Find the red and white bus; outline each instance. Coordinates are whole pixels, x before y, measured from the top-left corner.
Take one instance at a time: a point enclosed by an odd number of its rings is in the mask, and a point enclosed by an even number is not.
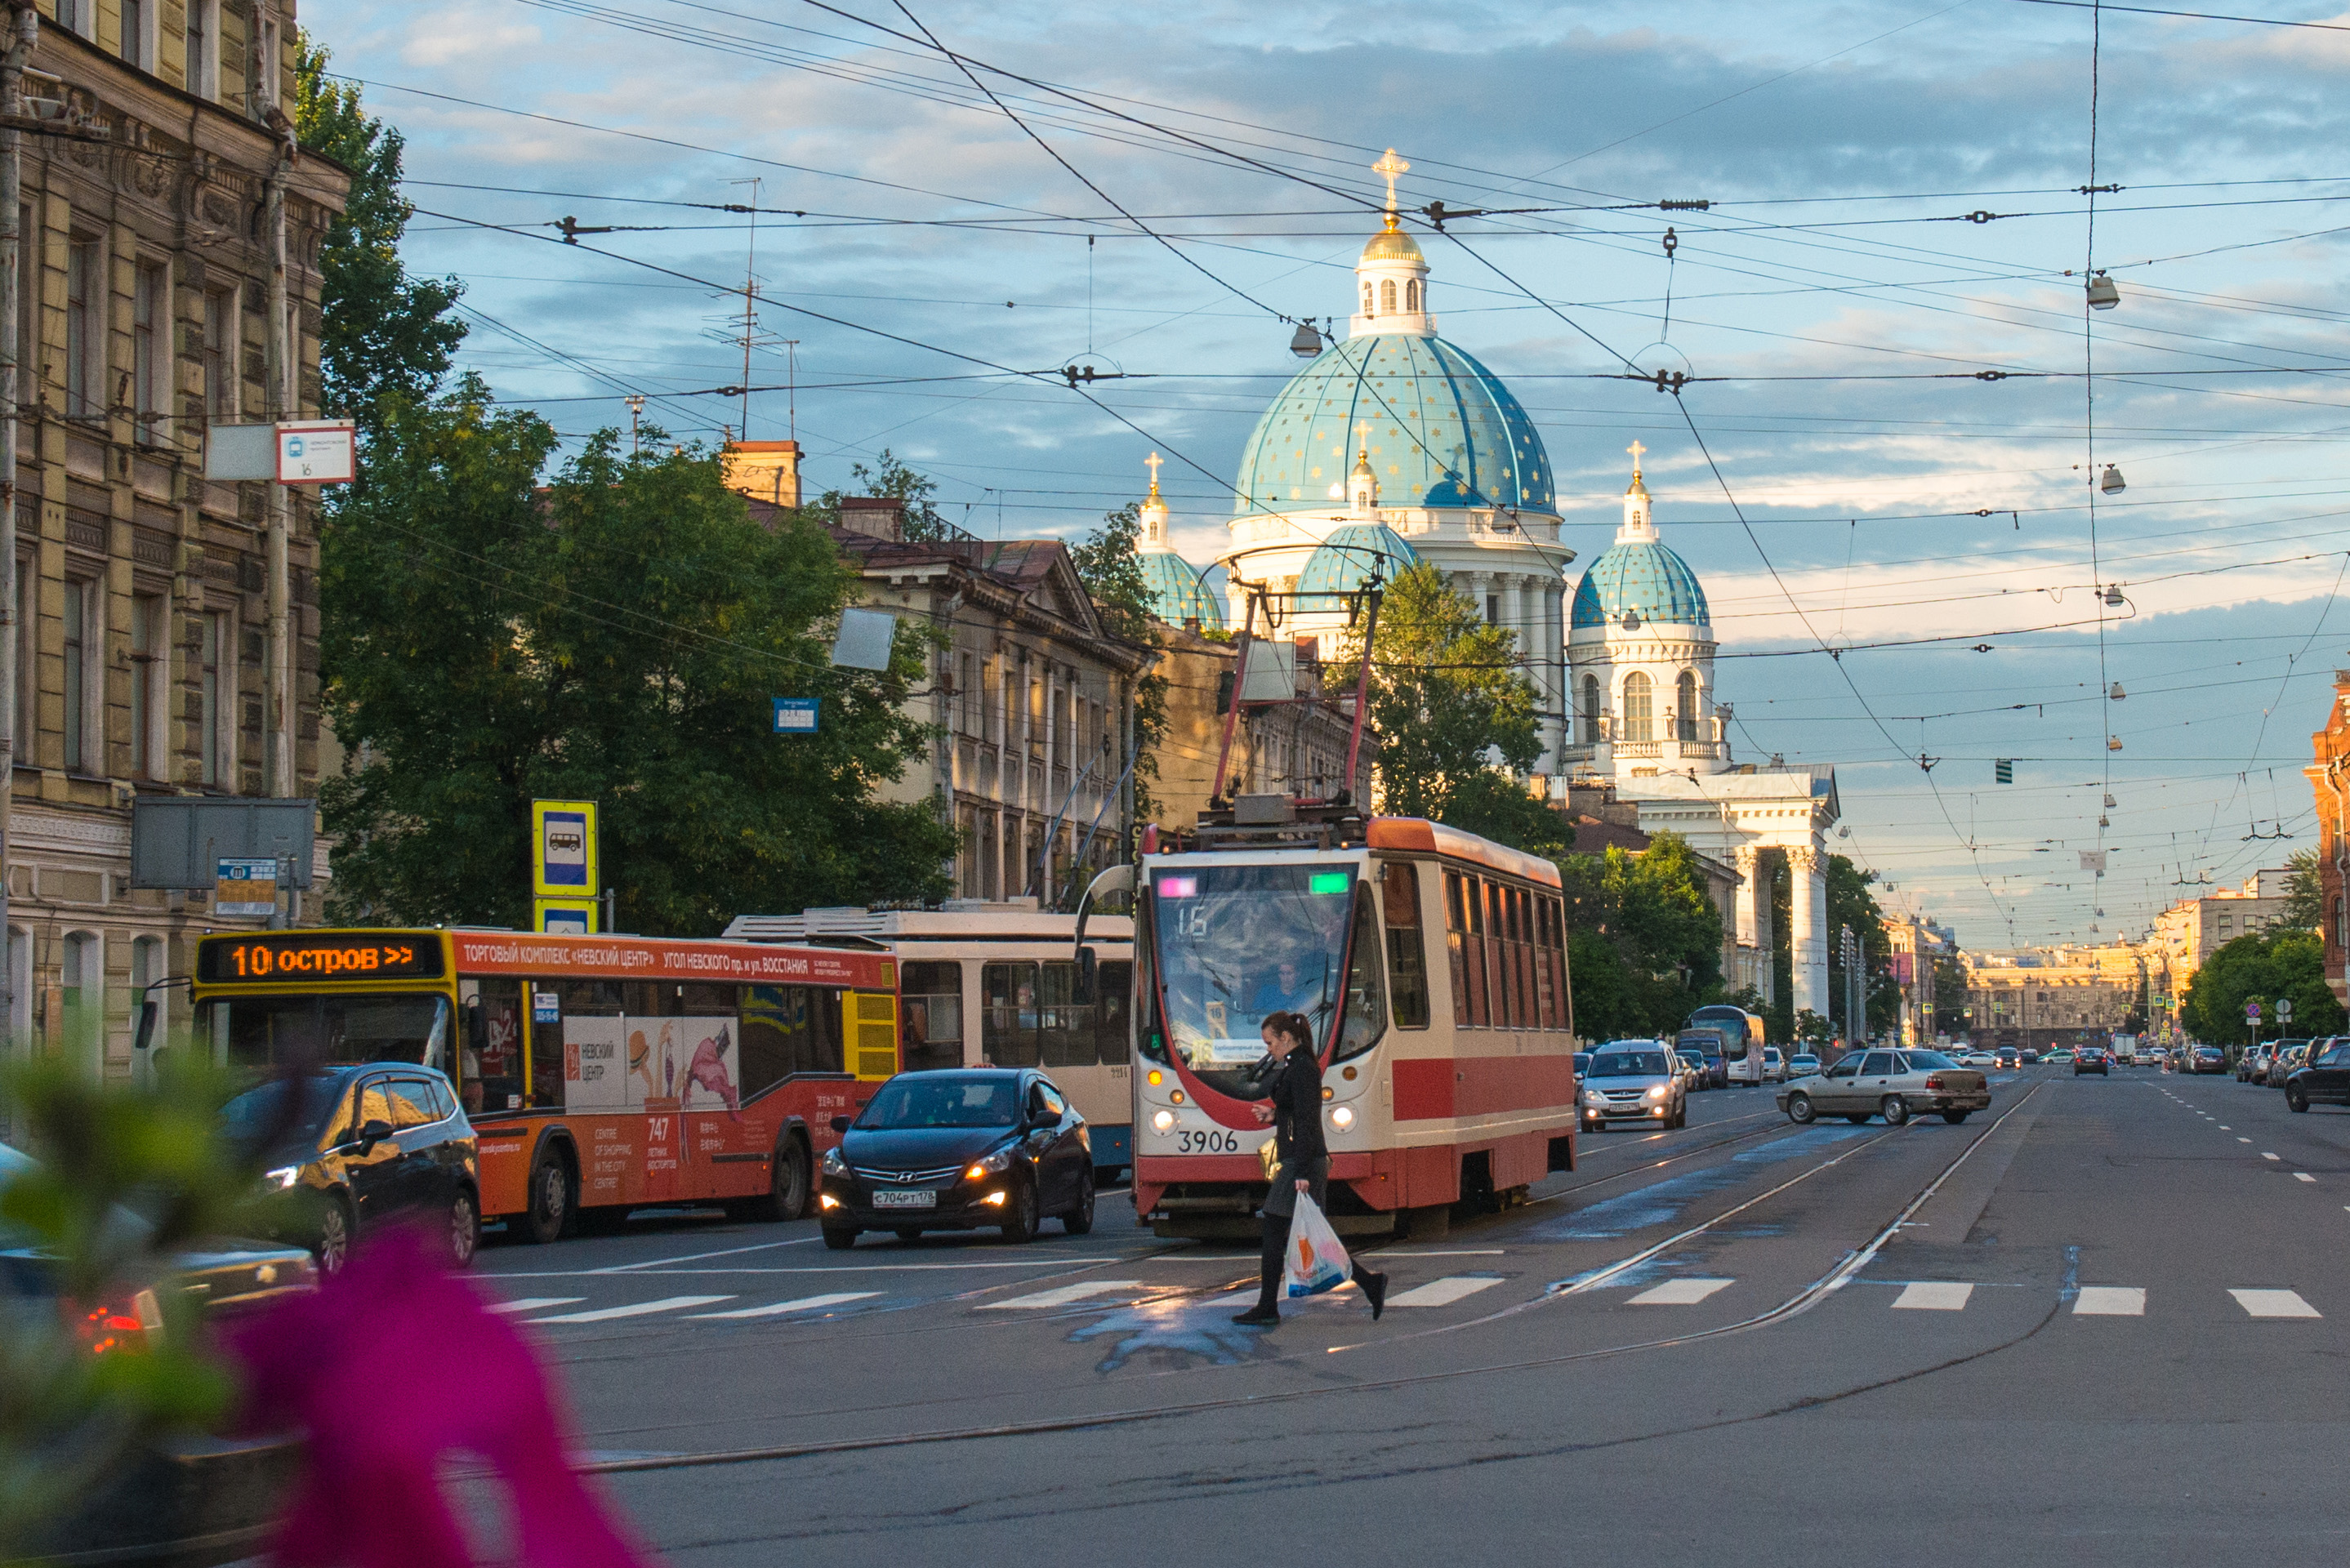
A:
[[[899,1065],[896,961],[887,953],[768,944],[450,929],[279,930],[206,937],[199,942],[194,989],[196,1039],[222,1065],[264,1070],[298,1060],[329,1064],[398,1060],[436,1067],[450,1076],[480,1140],[480,1213],[536,1241],[616,1220],[636,1206],[717,1202],[746,1216],[796,1220],[807,1210],[815,1161],[837,1142],[830,1119],[856,1113]]]
[[[1549,1171],[1573,1168],[1578,1111],[1560,874],[1552,863],[1422,819],[1355,817],[1342,810],[1251,796],[1252,815],[1283,819],[1253,826],[1204,825],[1181,853],[1144,853],[1136,877],[1136,1198],[1138,1211],[1161,1236],[1232,1237],[1253,1234],[1267,1182],[1259,1150],[1270,1135],[1257,1118],[1264,1016],[1289,1010],[1309,1017],[1325,1066],[1326,1132],[1331,1154],[1330,1219],[1342,1233],[1435,1231],[1456,1201],[1507,1201]]]

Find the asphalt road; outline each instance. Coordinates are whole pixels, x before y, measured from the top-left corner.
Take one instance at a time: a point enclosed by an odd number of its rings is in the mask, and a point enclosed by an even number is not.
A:
[[[1153,1239],[1107,1194],[1094,1234],[1007,1247],[993,1237],[867,1238],[853,1254],[824,1251],[812,1228],[647,1216],[616,1238],[485,1249],[476,1276],[541,1337],[567,1387],[588,1459],[646,1537],[680,1568],[774,1563],[811,1547],[829,1564],[1378,1561],[1599,1559],[1634,1563],[1878,1563],[1958,1554],[2001,1563],[2338,1563],[2345,1546],[2343,1361],[2350,1347],[2350,1111],[2290,1114],[2277,1091],[2136,1068],[2076,1080],[2064,1068],[1995,1075],[1992,1108],[1964,1124],[1791,1126],[1756,1089],[1695,1096],[1686,1130],[1584,1137],[1579,1169],[1550,1178],[1530,1206],[1455,1223],[1448,1239],[1379,1249],[1394,1293],[1378,1324],[1351,1288],[1290,1307],[1271,1334],[1229,1323],[1253,1293],[1253,1254]]]

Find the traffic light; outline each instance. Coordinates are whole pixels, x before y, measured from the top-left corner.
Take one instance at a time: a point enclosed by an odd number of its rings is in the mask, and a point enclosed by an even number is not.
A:
[[[2013,762],[2010,759],[1995,759],[1995,783],[2002,784],[2012,784],[2013,781]]]

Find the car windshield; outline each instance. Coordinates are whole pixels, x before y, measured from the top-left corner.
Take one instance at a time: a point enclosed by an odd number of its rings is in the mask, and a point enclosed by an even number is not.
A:
[[[1373,906],[1357,894],[1359,880],[1354,861],[1247,865],[1195,865],[1158,870],[1152,880],[1152,927],[1169,1040],[1185,1067],[1213,1089],[1239,1098],[1263,1098],[1269,1089],[1263,1025],[1276,1012],[1305,1014],[1318,1050],[1344,1058],[1371,1048],[1387,1025]]]
[[[857,1130],[872,1131],[965,1127],[1008,1127],[1016,1124],[1019,1109],[1018,1082],[1010,1076],[977,1078],[928,1073],[914,1076],[901,1076],[883,1085],[854,1124]]]
[[[1918,1050],[1908,1053],[1909,1064],[1913,1070],[1929,1070],[1954,1067],[1959,1064],[1939,1051]]]
[[[276,1079],[263,1084],[230,1100],[221,1113],[224,1130],[232,1140],[249,1146],[261,1142],[309,1141],[321,1137],[338,1100],[337,1080],[321,1076],[307,1076],[296,1079]]]
[[[1596,1057],[1588,1075],[1594,1077],[1663,1075],[1670,1071],[1665,1053],[1660,1051],[1635,1052],[1609,1052]]]
[[[1701,1054],[1695,1052],[1682,1052],[1679,1054],[1680,1061],[1690,1066],[1700,1068],[1705,1065],[1705,1060]]]

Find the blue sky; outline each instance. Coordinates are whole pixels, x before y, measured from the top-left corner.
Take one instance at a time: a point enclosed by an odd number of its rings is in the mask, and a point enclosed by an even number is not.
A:
[[[1643,441],[1660,525],[1711,593],[1740,755],[1836,763],[1853,854],[1979,949],[2138,931],[2173,897],[2273,864],[2314,836],[2303,766],[2350,639],[2343,584],[2350,306],[2337,281],[2350,208],[2350,35],[2028,5],[1341,5],[920,4],[913,13],[1076,170],[1063,168],[935,50],[895,5],[660,0],[307,0],[302,19],[410,140],[412,266],[463,277],[477,319],[464,362],[573,435],[626,421],[626,391],[673,433],[713,439],[742,405],[698,390],[742,381],[739,287],[748,264],[763,281],[754,384],[799,387],[752,397],[750,436],[798,435],[819,488],[886,447],[939,480],[945,514],[983,535],[1075,534],[1139,492],[1156,447],[1187,554],[1204,561],[1222,544],[1228,483],[1254,417],[1295,367],[1279,316],[1344,316],[1384,147],[1409,160],[1405,204],[1541,209],[1421,230],[1441,332],[1509,379],[1546,441],[1572,546],[1586,563],[1611,537],[1631,440]],[[2124,187],[2097,197],[2094,254],[2125,297],[2085,322],[2089,183]],[[1084,400],[1028,372],[1075,362],[1128,373]],[[1675,400],[1620,376],[1627,363],[1710,377]],[[562,217],[632,230],[551,244]],[[2111,462],[2127,484],[2095,508],[2090,479]],[[2096,26],[2096,177],[2090,179],[2092,23]],[[2112,854],[2102,890],[2077,866],[2100,843]]]

